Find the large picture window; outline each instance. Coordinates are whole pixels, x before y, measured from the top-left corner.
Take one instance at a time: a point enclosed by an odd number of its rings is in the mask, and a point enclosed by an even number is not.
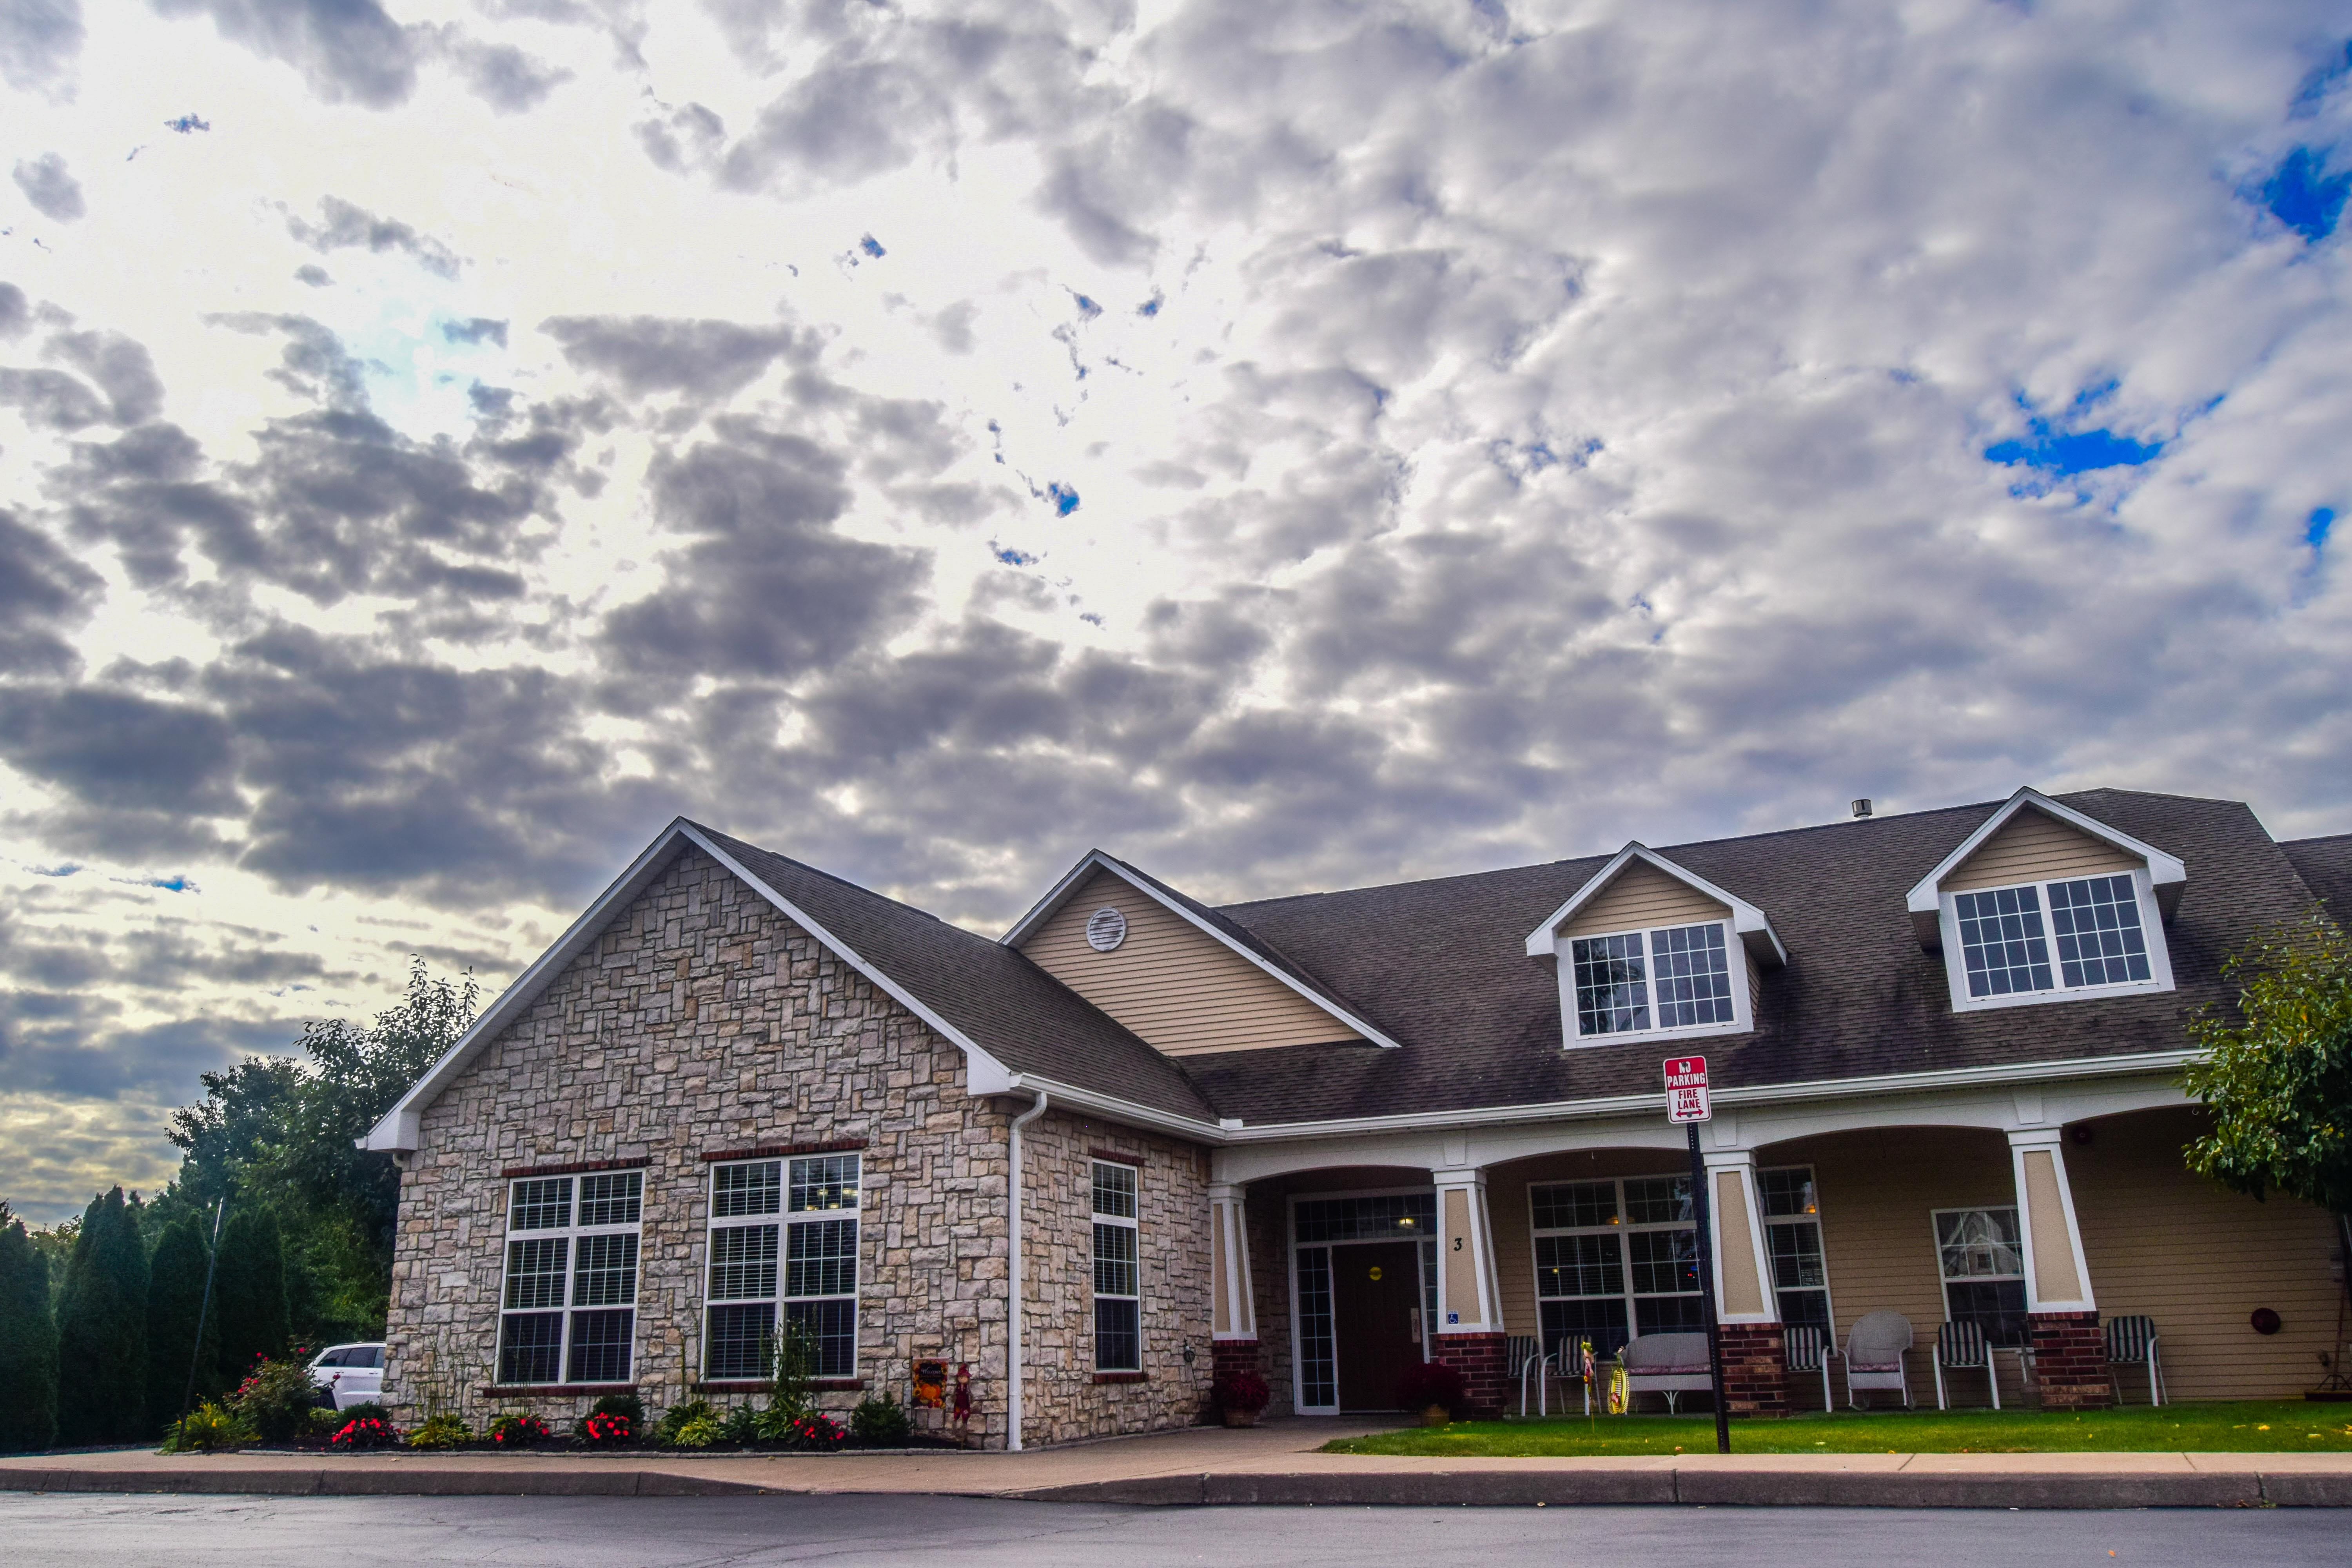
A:
[[[1698,1030],[1733,1026],[1737,1020],[1732,968],[1723,921],[1571,939],[1570,946],[1578,1036],[1587,1037],[1633,1032]]]
[[[1759,1180],[1777,1302],[1783,1324],[1818,1327],[1833,1339],[1834,1330],[1813,1173],[1810,1166],[1760,1170]]]
[[[1140,1371],[1139,1172],[1134,1166],[1097,1160],[1091,1163],[1092,1243],[1096,1367],[1098,1372]]]
[[[853,1153],[717,1163],[711,1170],[704,1376],[715,1381],[762,1379],[770,1375],[772,1345],[780,1321],[798,1326],[810,1339],[817,1377],[856,1377],[860,1156]]]
[[[1704,1327],[1689,1178],[1678,1175],[1537,1185],[1530,1189],[1537,1291],[1546,1351],[1557,1350],[1563,1342],[1591,1341],[1596,1355],[1612,1355],[1633,1335],[1694,1330]]]
[[[2118,874],[1951,894],[1969,999],[1979,1001],[2046,993],[2151,984],[2156,977],[2134,876]]]
[[[1948,1320],[1977,1323],[1991,1343],[2007,1346],[2024,1345],[2028,1339],[2027,1303],[2018,1214],[2014,1207],[1935,1211],[1933,1215]]]
[[[612,1384],[631,1381],[644,1173],[634,1171],[517,1179],[509,1186],[507,1252],[500,1320],[498,1379],[501,1384]]]

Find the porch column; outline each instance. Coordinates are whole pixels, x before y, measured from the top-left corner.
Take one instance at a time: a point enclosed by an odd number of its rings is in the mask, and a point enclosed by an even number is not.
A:
[[[2011,1150],[2036,1383],[2044,1406],[2065,1408],[2104,1406],[2111,1401],[2100,1323],[2063,1154],[2063,1127],[2021,1129],[2007,1133]]]
[[[1770,1272],[1753,1152],[1746,1150],[1708,1150],[1703,1156],[1708,1181],[1710,1237],[1715,1260],[1716,1303],[1720,1325],[1727,1408],[1736,1415],[1785,1415],[1789,1412],[1784,1342]]]
[[[1463,1375],[1470,1414],[1489,1415],[1502,1410],[1507,1382],[1507,1343],[1487,1214],[1484,1169],[1465,1168],[1433,1172],[1437,1205],[1439,1237],[1437,1323],[1433,1339],[1434,1358],[1454,1367]]]
[[[1257,1372],[1259,1350],[1244,1194],[1239,1185],[1219,1183],[1209,1186],[1213,1372],[1217,1376],[1242,1371]]]

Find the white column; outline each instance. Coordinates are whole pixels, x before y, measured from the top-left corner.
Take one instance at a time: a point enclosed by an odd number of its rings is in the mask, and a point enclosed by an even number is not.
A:
[[[1232,1184],[1213,1184],[1209,1187],[1211,1235],[1213,1340],[1255,1342],[1257,1337],[1243,1190]]]
[[[2009,1132],[2030,1312],[2095,1312],[2096,1307],[2064,1163],[2063,1127],[2027,1128]]]
[[[1497,1278],[1487,1216],[1485,1172],[1479,1168],[1433,1171],[1439,1229],[1437,1333],[1504,1332]]]
[[[1708,1182],[1709,1215],[1718,1320],[1727,1324],[1769,1324],[1780,1321],[1771,1276],[1753,1152],[1745,1150],[1710,1150],[1702,1153]]]

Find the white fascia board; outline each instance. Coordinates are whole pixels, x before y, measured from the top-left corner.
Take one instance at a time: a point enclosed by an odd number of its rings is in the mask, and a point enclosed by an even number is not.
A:
[[[1638,859],[1732,910],[1734,933],[1760,963],[1784,964],[1789,955],[1763,910],[1635,841],[1630,841],[1612,859],[1526,938],[1525,950],[1528,957],[1553,956],[1557,950],[1558,930],[1611,883],[1632,861]]]
[[[2165,917],[2170,917],[2186,880],[2186,866],[2180,859],[2046,796],[2031,786],[2022,786],[1906,894],[1906,906],[1924,946],[1931,950],[1941,944],[1938,918],[1942,882],[2022,809],[2034,808],[2146,863],[2151,889]]]
[[[1148,1129],[1175,1132],[1194,1141],[1211,1144],[1225,1142],[1233,1134],[1219,1125],[1140,1105],[1118,1098],[1031,1074],[1009,1074],[1000,1087],[988,1092],[1046,1093],[1056,1109],[1074,1108],[1087,1110],[1108,1119]]]
[[[541,958],[529,966],[373,1127],[358,1143],[361,1150],[404,1152],[416,1149],[422,1113],[490,1038],[527,1010],[571,960],[601,935],[608,921],[667,864],[686,830],[683,817],[674,820]]]
[[[2193,1048],[2101,1058],[2076,1058],[1994,1067],[1715,1089],[1712,1100],[1726,1106],[1760,1105],[1805,1100],[1832,1100],[2069,1079],[2141,1076],[2176,1071],[2202,1054]],[[1521,1106],[1477,1108],[1445,1112],[1339,1120],[1315,1122],[1251,1125],[1224,1129],[1222,1140],[1231,1143],[1311,1139],[1351,1134],[1565,1121],[1603,1120],[1664,1110],[1667,1097],[1660,1092]]]
[[[1047,896],[999,940],[1003,945],[1015,945],[1066,902],[1084,875],[1097,868],[1108,871],[1129,886],[1209,937],[1372,1043],[1386,1048],[1399,1048],[1400,1042],[1315,992],[1149,884],[1099,849],[1094,849],[1077,864]]]

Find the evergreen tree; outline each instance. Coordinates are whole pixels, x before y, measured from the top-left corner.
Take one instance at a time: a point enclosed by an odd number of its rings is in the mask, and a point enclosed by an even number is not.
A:
[[[199,1402],[220,1395],[218,1316],[202,1310],[209,1258],[203,1231],[193,1217],[184,1217],[166,1226],[151,1259],[147,1310],[149,1358],[147,1412],[149,1434],[161,1436],[182,1413],[194,1365],[194,1398]],[[197,1348],[200,1318],[202,1321],[202,1349]]]
[[[144,1250],[121,1188],[116,1186],[86,1209],[58,1307],[58,1431],[59,1443],[70,1447],[139,1440],[146,1436],[148,1267]]]
[[[47,1260],[33,1244],[24,1225],[8,1215],[5,1205],[0,1205],[0,1453],[47,1448],[56,1440],[57,1343],[50,1309]]]
[[[254,1205],[240,1208],[234,1202],[223,1234],[214,1290],[214,1306],[219,1322],[218,1360],[224,1384],[232,1388],[251,1373],[259,1358],[281,1356],[289,1347],[289,1332],[283,1244],[279,1224],[270,1210]]]

